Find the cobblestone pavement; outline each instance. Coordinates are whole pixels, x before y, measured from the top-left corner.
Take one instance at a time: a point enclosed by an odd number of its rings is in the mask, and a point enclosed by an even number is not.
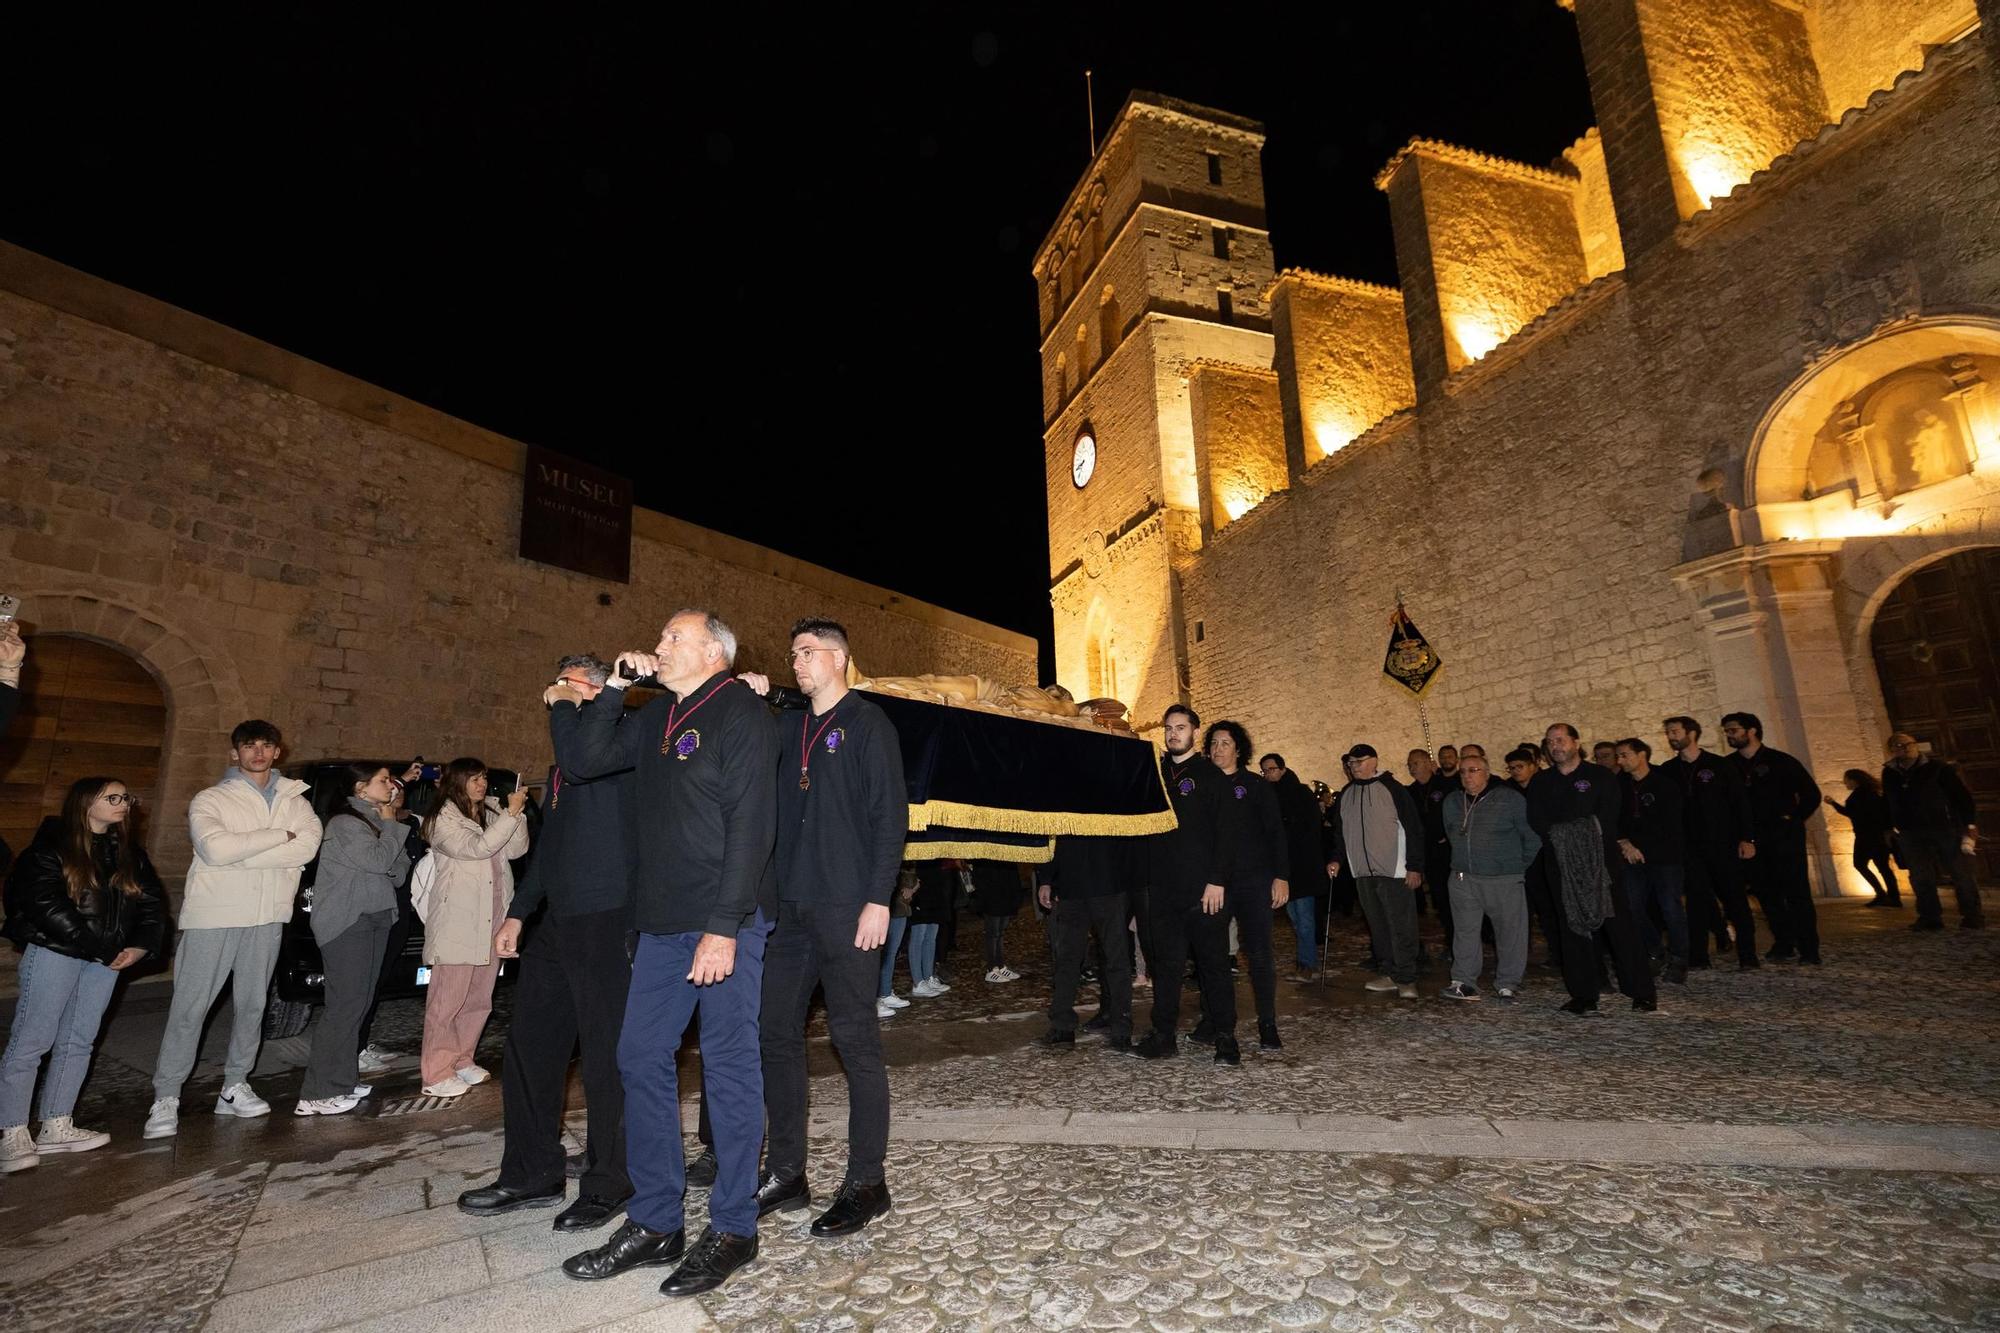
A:
[[[557,1237],[544,1211],[471,1219],[452,1206],[461,1189],[491,1180],[500,1152],[498,1089],[485,1085],[447,1108],[383,1117],[415,1091],[413,1070],[389,1074],[368,1114],[329,1120],[292,1118],[284,1044],[270,1043],[260,1084],[277,1106],[267,1121],[187,1116],[178,1140],[137,1138],[150,1090],[137,1057],[98,1065],[85,1103],[115,1143],[0,1182],[0,1327],[34,1329],[598,1328],[909,1329],[1027,1328],[1513,1330],[2000,1329],[2000,1121],[1994,1041],[2000,941],[1969,932],[1914,937],[1858,907],[1828,911],[1826,968],[1716,972],[1666,994],[1661,1015],[1562,1016],[1551,978],[1515,1007],[1361,997],[1358,969],[1338,969],[1326,990],[1284,987],[1286,1050],[1220,1069],[1201,1052],[1145,1063],[1089,1043],[1061,1055],[1034,1048],[1047,988],[1025,915],[1008,943],[1024,981],[987,988],[962,952],[952,991],[885,1024],[902,1121],[888,1160],[896,1211],[857,1239],[813,1241],[799,1212],[770,1220],[759,1261],[718,1294],[669,1306],[655,1293],[659,1273],[585,1285],[561,1277],[560,1259],[603,1236]],[[843,1171],[842,1087],[830,1071],[816,1079],[812,1181],[823,1198]],[[405,1000],[385,1005],[377,1037],[414,1051],[421,1008]],[[1744,1156],[1662,1154],[1663,1145],[1749,1144]],[[830,1048],[816,1042],[815,1070],[832,1071]],[[1313,1137],[1353,1121],[1358,1137]],[[497,1059],[501,1020],[481,1048]]]

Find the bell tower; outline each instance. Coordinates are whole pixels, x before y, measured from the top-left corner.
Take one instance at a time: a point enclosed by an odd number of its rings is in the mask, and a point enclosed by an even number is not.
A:
[[[1268,370],[1273,363],[1269,294],[1274,272],[1261,175],[1262,125],[1240,117],[1143,91],[1127,99],[1037,254],[1033,269],[1039,295],[1044,434],[1057,677],[1077,698],[1114,697],[1129,705],[1135,728],[1155,728],[1166,705],[1185,698],[1187,642],[1197,628],[1182,624],[1177,572],[1201,547],[1200,499],[1188,383],[1196,362],[1222,362]]]

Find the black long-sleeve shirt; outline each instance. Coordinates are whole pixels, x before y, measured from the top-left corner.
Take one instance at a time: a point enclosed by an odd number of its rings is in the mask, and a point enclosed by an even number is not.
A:
[[[1315,795],[1288,769],[1273,787],[1283,822],[1288,851],[1288,881],[1291,898],[1316,897],[1326,889],[1325,866],[1329,860],[1322,846],[1322,812]]]
[[[1230,837],[1232,852],[1225,878],[1217,881],[1228,888],[1269,890],[1276,879],[1289,879],[1290,860],[1282,816],[1273,785],[1260,775],[1239,768],[1235,773],[1221,775],[1225,785],[1224,820],[1233,825]]]
[[[1791,754],[1762,745],[1754,756],[1746,758],[1739,750],[1729,758],[1743,780],[1748,795],[1753,827],[1760,842],[1773,838],[1803,838],[1803,823],[1817,810],[1824,797],[1802,763]]]
[[[636,819],[631,797],[635,786],[630,768],[591,778],[576,777],[582,725],[579,706],[559,702],[550,709],[549,723],[556,764],[550,775],[546,811],[536,850],[508,909],[509,918],[525,920],[546,901],[553,916],[570,917],[632,908]],[[621,708],[614,727],[621,729],[633,721]]]
[[[1135,839],[1123,837],[1070,835],[1056,838],[1053,859],[1038,867],[1038,883],[1049,888],[1056,899],[1085,899],[1110,896],[1133,888],[1135,860]]]
[[[1543,769],[1530,780],[1527,791],[1530,826],[1547,841],[1550,829],[1559,824],[1595,815],[1603,837],[1605,863],[1615,876],[1624,862],[1616,847],[1621,811],[1618,783],[1611,771],[1585,759],[1567,775],[1558,768]]]
[[[899,736],[880,706],[850,690],[826,714],[787,710],[777,723],[776,789],[777,817],[776,865],[778,901],[850,906],[888,903],[896,883],[908,830],[908,800]],[[801,787],[802,770],[809,784]]]
[[[1234,859],[1233,824],[1223,818],[1223,802],[1233,800],[1228,780],[1210,760],[1196,753],[1179,760],[1170,755],[1162,756],[1162,776],[1177,819],[1177,828],[1152,836],[1151,886],[1167,893],[1175,906],[1192,907],[1208,884],[1226,885],[1229,869]]]
[[[1740,843],[1754,841],[1755,834],[1748,794],[1737,766],[1723,756],[1703,750],[1690,759],[1681,757],[1669,762],[1672,770],[1682,783],[1684,795],[1684,814],[1689,845],[1733,856]]]
[[[1648,865],[1681,865],[1685,859],[1686,831],[1685,792],[1680,779],[1660,766],[1650,766],[1645,779],[1636,779],[1628,774],[1620,774],[1621,814],[1618,836],[1637,847]]]
[[[724,672],[714,675],[683,697],[662,696],[622,722],[622,691],[611,687],[580,710],[574,774],[588,779],[631,768],[638,841],[634,890],[636,929],[652,934],[703,933],[732,936],[762,908],[773,918],[777,910],[774,868],[776,731],[765,704],[750,689]]]

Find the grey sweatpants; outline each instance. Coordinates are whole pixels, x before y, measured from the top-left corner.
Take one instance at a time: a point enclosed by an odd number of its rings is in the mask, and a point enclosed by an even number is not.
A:
[[[1528,921],[1524,876],[1476,876],[1454,870],[1448,882],[1455,929],[1451,974],[1454,982],[1477,983],[1484,962],[1481,935],[1482,917],[1493,921],[1497,955],[1495,973],[1495,988],[1519,991],[1524,975],[1527,955]]]
[[[279,922],[256,926],[183,929],[176,948],[173,995],[156,1065],[155,1098],[178,1097],[196,1062],[205,1021],[225,982],[232,981],[232,1030],[225,1061],[224,1088],[246,1080],[254,1066],[260,1048],[267,993],[278,956],[283,926]]]

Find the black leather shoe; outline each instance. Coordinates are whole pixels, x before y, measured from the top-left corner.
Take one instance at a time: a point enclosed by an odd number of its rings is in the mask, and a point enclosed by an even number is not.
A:
[[[1635,998],[1631,1002],[1631,1008],[1635,1011],[1649,1013],[1657,1012],[1657,1001],[1653,999]]]
[[[1577,999],[1573,999],[1561,1006],[1562,1011],[1577,1015],[1594,1014],[1598,1012],[1598,1007],[1595,1002],[1587,1003]]]
[[[892,1201],[885,1181],[862,1185],[849,1180],[844,1183],[829,1208],[811,1223],[810,1231],[813,1236],[827,1238],[849,1235],[860,1231],[873,1219],[889,1212]]]
[[[1945,928],[1942,919],[1931,919],[1919,918],[1908,928],[1913,932],[1941,931]]]
[[[1099,1031],[1108,1029],[1110,1024],[1109,1016],[1100,1012],[1084,1022],[1082,1026],[1085,1031]]]
[[[1213,1058],[1215,1062],[1234,1066],[1240,1064],[1240,1050],[1236,1039],[1231,1036],[1218,1036],[1215,1041],[1215,1050]]]
[[[756,1197],[759,1218],[776,1211],[792,1211],[810,1206],[811,1200],[807,1182],[803,1174],[787,1179],[781,1179],[767,1171],[759,1181]]]
[[[1282,1049],[1282,1044],[1276,1024],[1260,1024],[1258,1045],[1260,1050],[1273,1051]]]
[[[545,1208],[560,1205],[566,1197],[565,1185],[560,1181],[552,1185],[531,1189],[519,1189],[498,1185],[465,1191],[457,1199],[459,1211],[474,1215],[494,1215],[527,1208]]]
[[[1188,1039],[1195,1044],[1212,1045],[1216,1039],[1216,1033],[1214,1027],[1204,1018],[1188,1035]]]
[[[1775,946],[1763,955],[1765,961],[1794,961],[1797,952],[1791,948]]]
[[[1107,1038],[1107,1047],[1115,1051],[1129,1051],[1132,1047],[1131,1038],[1126,1034],[1115,1034]]]
[[[588,1170],[587,1153],[580,1151],[565,1157],[565,1177],[572,1180],[580,1179]]]
[[[603,1226],[623,1210],[625,1200],[592,1195],[581,1195],[577,1200],[553,1219],[552,1229],[560,1232],[591,1230]]]
[[[1132,1055],[1149,1060],[1166,1058],[1175,1054],[1178,1045],[1172,1038],[1164,1038],[1157,1033],[1149,1033],[1140,1041],[1129,1048]]]
[[[1052,1028],[1037,1039],[1037,1044],[1043,1047],[1058,1049],[1072,1049],[1075,1044],[1075,1032]]]
[[[565,1275],[582,1280],[602,1280],[640,1267],[665,1265],[680,1258],[684,1250],[684,1232],[678,1229],[670,1233],[654,1233],[629,1220],[621,1225],[605,1245],[573,1256],[562,1264]]]
[[[669,1296],[695,1295],[718,1288],[735,1270],[754,1260],[760,1244],[756,1236],[747,1237],[717,1232],[710,1228],[705,1230],[683,1263],[659,1287],[661,1294]]]
[[[685,1182],[688,1186],[702,1188],[713,1188],[717,1175],[717,1162],[712,1149],[705,1147],[699,1155],[687,1164],[685,1172]]]

